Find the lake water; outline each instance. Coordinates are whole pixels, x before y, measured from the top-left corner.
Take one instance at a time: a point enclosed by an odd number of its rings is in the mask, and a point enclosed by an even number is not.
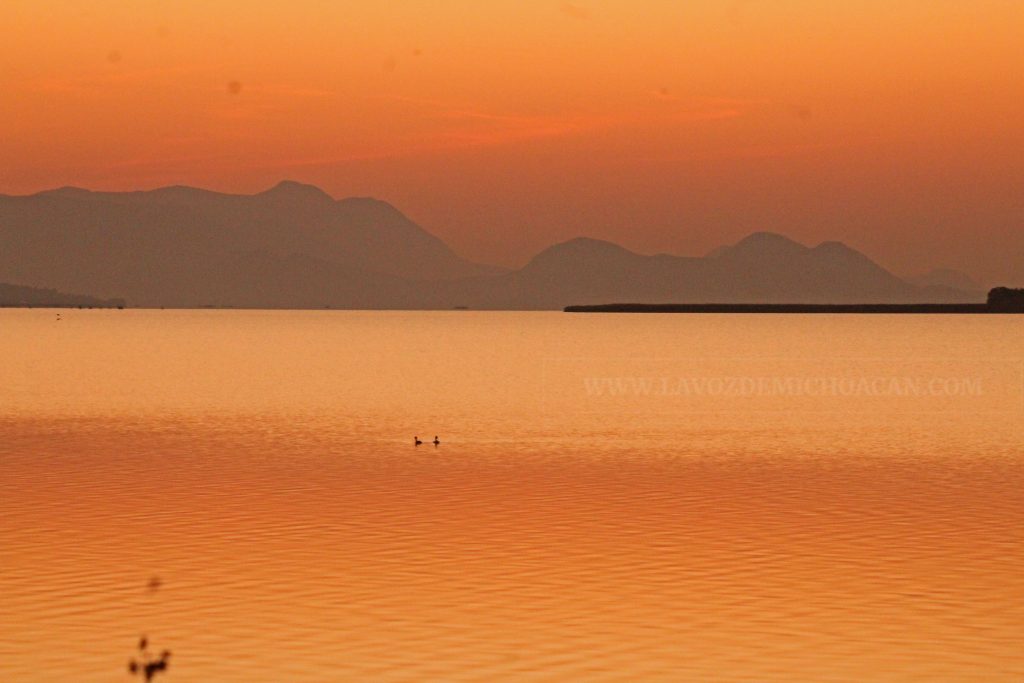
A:
[[[454,312],[62,311],[0,310],[0,681],[124,681],[140,633],[173,652],[170,670],[156,680],[237,682],[582,680],[595,681],[1022,681],[1024,668],[1024,316],[593,315]]]

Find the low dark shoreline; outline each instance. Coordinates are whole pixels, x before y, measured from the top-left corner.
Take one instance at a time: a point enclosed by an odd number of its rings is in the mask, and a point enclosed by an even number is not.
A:
[[[566,306],[563,311],[573,313],[686,313],[819,314],[1016,314],[1024,313],[1024,307],[995,307],[984,303],[974,304],[639,304],[617,303],[613,304]]]

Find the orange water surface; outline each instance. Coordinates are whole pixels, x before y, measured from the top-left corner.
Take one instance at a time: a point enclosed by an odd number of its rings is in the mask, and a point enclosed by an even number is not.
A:
[[[594,315],[451,312],[63,311],[3,310],[0,322],[0,681],[130,681],[126,666],[140,634],[174,653],[162,681],[686,681],[1024,681],[1024,318],[1009,316]]]

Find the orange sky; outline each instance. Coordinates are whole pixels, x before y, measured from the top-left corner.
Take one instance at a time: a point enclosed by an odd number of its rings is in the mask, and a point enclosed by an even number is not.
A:
[[[298,0],[113,1],[4,0],[0,7],[0,193],[25,193],[68,184],[100,189],[132,189],[184,183],[228,191],[256,192],[285,177],[315,183],[337,196],[372,195],[387,199],[470,258],[514,265],[553,241],[584,234],[615,240],[637,250],[696,254],[759,229],[779,231],[806,242],[841,238],[903,274],[942,265],[962,268],[986,282],[1024,283],[1024,5],[1014,0],[863,0],[853,4],[800,0],[548,0],[408,0],[387,3]]]

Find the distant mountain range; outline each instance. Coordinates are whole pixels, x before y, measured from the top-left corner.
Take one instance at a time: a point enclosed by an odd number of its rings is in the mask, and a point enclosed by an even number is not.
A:
[[[958,270],[943,268],[938,268],[922,274],[910,276],[904,278],[909,282],[920,287],[943,287],[965,291],[980,292],[985,288],[968,275]]]
[[[126,303],[120,299],[109,299],[103,300],[88,296],[63,293],[52,289],[45,289],[0,283],[0,307],[62,307],[67,308],[74,307],[105,308],[123,307]]]
[[[107,193],[68,187],[27,196],[0,196],[0,282],[90,293],[96,297],[124,297],[131,306],[301,308],[404,308],[559,309],[567,305],[626,301],[640,303],[952,303],[984,300],[983,293],[946,271],[912,282],[893,275],[859,252],[834,241],[809,248],[778,234],[758,233],[702,257],[636,254],[612,243],[581,237],[546,249],[519,270],[511,271],[467,261],[389,204],[369,198],[334,199],[316,187],[287,181],[256,195],[235,195],[177,186],[143,192]]]

